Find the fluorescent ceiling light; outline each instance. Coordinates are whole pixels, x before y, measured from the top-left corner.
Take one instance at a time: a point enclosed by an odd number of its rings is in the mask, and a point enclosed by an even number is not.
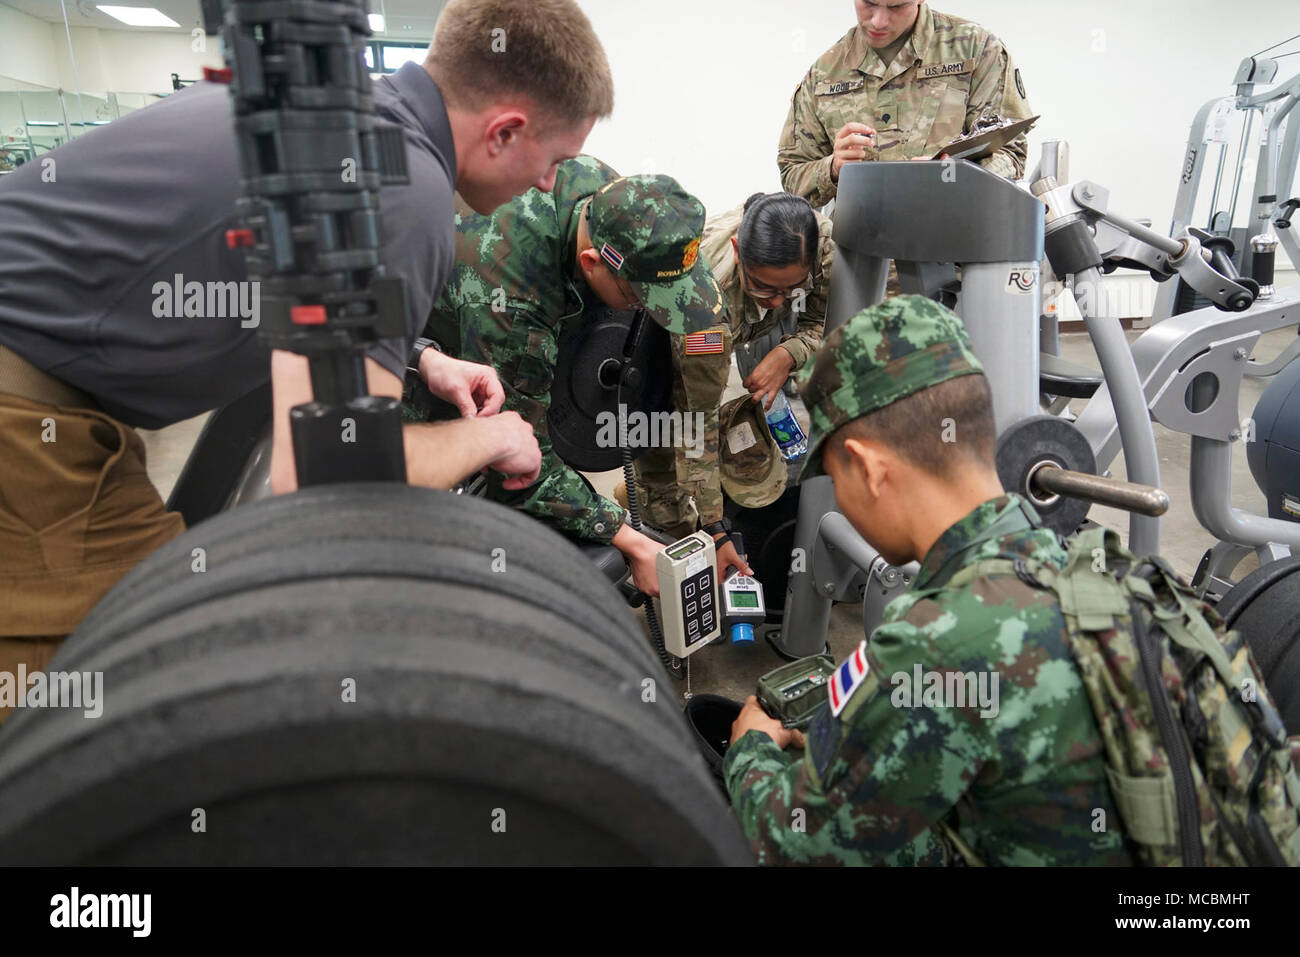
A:
[[[373,33],[383,33],[385,30],[386,22],[383,14],[370,13],[368,16],[369,25]]]
[[[128,25],[142,27],[179,27],[179,24],[155,8],[107,5],[97,5],[97,9],[110,16]]]

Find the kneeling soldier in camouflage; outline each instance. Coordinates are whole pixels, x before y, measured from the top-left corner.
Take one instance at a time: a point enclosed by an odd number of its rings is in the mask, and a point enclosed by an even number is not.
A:
[[[812,422],[809,459],[802,478],[830,474],[839,507],[859,532],[895,566],[920,559],[923,568],[910,590],[887,606],[883,625],[849,657],[832,683],[829,703],[803,737],[768,717],[751,696],[735,724],[723,769],[735,808],[761,863],[936,864],[957,862],[962,844],[990,865],[1126,865],[1132,863],[1109,788],[1101,736],[1068,643],[1065,622],[1053,593],[1012,575],[980,575],[959,588],[947,584],[961,568],[994,556],[1061,567],[1067,553],[1026,501],[1003,491],[994,467],[995,430],[990,390],[958,317],[927,299],[907,295],[865,310],[827,338],[802,389]],[[791,744],[806,747],[802,757],[785,752]]]
[[[542,454],[539,480],[520,490],[490,476],[486,496],[523,511],[582,541],[614,545],[629,563],[633,583],[647,595],[658,595],[655,556],[663,546],[628,523],[626,510],[600,495],[553,450],[548,418],[562,332],[582,324],[585,308],[600,303],[618,310],[642,309],[672,333],[685,333],[717,325],[723,313],[721,292],[698,252],[705,219],[703,206],[668,176],[621,176],[596,158],[583,155],[560,163],[550,191],[531,190],[486,217],[466,211],[457,216],[456,268],[431,313],[429,329],[458,331],[461,358],[494,367],[505,393],[504,410],[516,412],[532,425]]]

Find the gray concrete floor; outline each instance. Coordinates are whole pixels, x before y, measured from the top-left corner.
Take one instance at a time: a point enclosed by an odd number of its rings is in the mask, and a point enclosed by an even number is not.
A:
[[[1190,439],[1156,424],[1155,431],[1163,486],[1171,498],[1171,509],[1162,522],[1162,553],[1183,576],[1191,577],[1204,551],[1215,541],[1197,522],[1191,510],[1188,485]],[[691,656],[691,692],[711,692],[741,699],[752,692],[758,677],[782,662],[761,639],[752,645],[738,647],[721,640]],[[141,431],[147,449],[149,474],[164,497],[168,495],[207,417],[201,416],[158,431]],[[835,658],[841,659],[863,638],[860,605],[845,603],[833,608],[828,638]],[[1263,514],[1264,500],[1248,470],[1244,443],[1235,447],[1231,494],[1233,506]],[[1093,367],[1099,366],[1087,334],[1069,334],[1061,336],[1061,353],[1066,359]],[[1292,329],[1264,335],[1255,352],[1255,359],[1268,362],[1296,337]],[[1127,538],[1128,514],[1096,505],[1088,515],[1093,521],[1119,530]],[[1249,417],[1267,381],[1244,379],[1237,419]],[[620,471],[589,476],[598,490],[609,496],[622,477]],[[743,391],[734,368],[725,398],[729,399]],[[1122,456],[1111,469],[1116,477],[1124,477]],[[1239,576],[1255,566],[1252,556],[1237,569]],[[1072,411],[1079,412],[1085,401],[1072,402]],[[808,421],[797,403],[805,427]],[[1130,342],[1141,333],[1129,332]]]

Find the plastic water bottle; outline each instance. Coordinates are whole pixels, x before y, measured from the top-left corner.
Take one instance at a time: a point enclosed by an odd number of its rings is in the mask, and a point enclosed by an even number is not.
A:
[[[800,426],[788,399],[782,391],[778,390],[770,408],[765,414],[769,429],[785,460],[797,460],[808,452],[808,444],[807,437]]]

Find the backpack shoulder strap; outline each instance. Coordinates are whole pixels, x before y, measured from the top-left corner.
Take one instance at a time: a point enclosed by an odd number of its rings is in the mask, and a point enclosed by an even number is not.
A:
[[[1075,620],[1080,631],[1104,631],[1114,627],[1116,618],[1126,616],[1129,610],[1127,597],[1114,572],[1132,558],[1119,543],[1118,536],[1112,531],[1098,526],[1085,529],[1076,534],[1069,546],[1065,565],[1052,584],[1059,598],[1063,614]]]
[[[966,866],[977,867],[985,867],[985,863],[975,852],[960,836],[956,829],[949,824],[947,820],[941,818],[934,826],[940,836],[961,859]]]
[[[1230,686],[1237,687],[1245,676],[1240,667],[1234,668],[1222,641],[1203,614],[1194,595],[1186,588],[1163,560],[1158,558],[1148,558],[1136,564],[1126,579],[1126,585],[1148,609],[1156,624],[1174,641],[1188,650],[1202,654],[1211,662],[1222,680]],[[1172,602],[1162,602],[1155,593],[1155,584],[1163,584],[1163,590],[1172,595]]]

